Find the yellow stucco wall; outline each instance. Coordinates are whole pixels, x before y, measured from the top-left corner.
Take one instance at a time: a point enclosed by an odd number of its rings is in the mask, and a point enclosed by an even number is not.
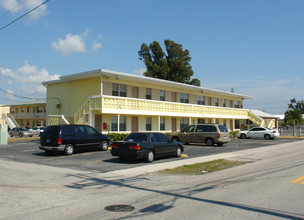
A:
[[[89,79],[79,80],[54,84],[49,84],[47,90],[47,115],[64,115],[67,117],[73,117],[74,113],[87,101],[90,96],[101,95],[101,78],[93,78]],[[59,108],[55,107],[59,104],[59,100],[60,98],[61,107]]]
[[[160,90],[165,90],[165,101],[175,101],[179,102],[180,93],[189,93],[189,104],[197,104],[197,96],[205,96],[205,104],[215,106],[215,98],[219,98],[219,106],[222,106],[223,101],[221,100],[226,99],[226,107],[234,107],[233,100],[240,101],[240,105],[242,105],[242,99],[234,97],[216,94],[210,92],[206,92],[202,93],[198,91],[194,91],[183,88],[173,89],[175,88],[164,88],[163,86],[147,84],[148,83],[140,83],[133,81],[129,81],[112,79],[108,79],[104,78],[103,81],[104,86],[103,87],[103,95],[112,95],[112,83],[124,84],[127,85],[127,97],[132,97],[132,87],[138,87],[138,98],[142,99],[146,99],[146,88],[152,88],[152,100],[160,100]]]

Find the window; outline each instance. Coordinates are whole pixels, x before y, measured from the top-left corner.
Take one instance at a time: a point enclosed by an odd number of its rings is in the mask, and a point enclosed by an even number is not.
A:
[[[151,117],[146,117],[146,131],[151,131],[152,130],[151,121]]]
[[[118,116],[112,116],[111,125],[111,131],[118,131]]]
[[[189,103],[189,94],[187,93],[180,93],[180,103]]]
[[[215,98],[215,106],[219,106],[219,102],[218,98]]]
[[[37,113],[37,107],[33,107],[33,113]]]
[[[83,126],[74,126],[75,135],[78,137],[85,137],[86,135],[85,127]]]
[[[65,126],[63,129],[62,134],[65,136],[74,136],[74,131],[73,126]]]
[[[189,119],[187,118],[181,118],[180,121],[180,129],[182,129],[187,126],[188,126],[189,122]]]
[[[226,107],[226,99],[223,99],[223,107]]]
[[[27,113],[30,113],[30,107],[27,107]]]
[[[112,86],[112,95],[115,96],[126,97],[126,94],[127,86],[123,84],[119,84],[113,83]]]
[[[22,113],[24,113],[24,107],[22,107],[21,110]]]
[[[160,90],[160,99],[161,101],[165,101],[165,90]]]
[[[235,120],[235,129],[240,129],[240,120]]]
[[[234,103],[234,108],[240,108],[240,106],[239,101],[235,100]]]
[[[165,130],[165,117],[160,117],[160,130]]]
[[[126,131],[126,116],[120,116],[119,119],[119,131]],[[118,131],[118,116],[112,116],[111,127],[111,131]]]
[[[119,131],[126,131],[126,116],[120,116],[119,125]]]
[[[184,127],[185,128],[181,131],[184,132],[193,132],[195,127],[195,125],[191,125]]]
[[[88,135],[99,135],[99,132],[95,129],[91,127],[87,126],[86,127],[86,128]],[[84,126],[79,126],[79,128],[82,128]]]
[[[205,97],[203,96],[197,96],[197,104],[200,105],[205,105]]]
[[[198,119],[198,124],[202,124],[205,123],[205,119]]]
[[[150,88],[146,88],[146,99],[151,99],[151,97],[152,89]]]
[[[19,108],[15,108],[17,109],[15,111],[17,115],[19,112]]]

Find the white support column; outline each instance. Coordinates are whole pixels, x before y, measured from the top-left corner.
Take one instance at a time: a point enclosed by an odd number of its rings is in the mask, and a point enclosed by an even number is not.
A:
[[[160,116],[158,116],[158,132],[160,132]]]
[[[233,127],[232,129],[234,132],[235,128],[235,119],[233,119]]]
[[[189,125],[192,125],[192,119],[193,118],[189,117]]]
[[[95,127],[95,116],[92,111],[93,110],[88,111],[91,112],[89,114],[90,126]]]
[[[119,133],[120,129],[120,114],[118,114],[118,116],[117,121],[118,119],[117,124],[117,130]]]

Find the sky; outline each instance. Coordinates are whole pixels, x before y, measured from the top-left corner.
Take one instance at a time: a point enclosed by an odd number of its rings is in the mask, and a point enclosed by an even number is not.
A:
[[[164,49],[164,39],[170,39],[182,45],[184,49],[188,49],[192,58],[190,63],[194,72],[193,78],[197,78],[202,82],[200,86],[230,92],[232,88],[237,93],[253,96],[254,99],[244,101],[244,108],[261,110],[273,114],[284,114],[290,99],[304,100],[304,91],[303,80],[304,64],[304,0],[134,0],[49,0],[44,4],[45,0],[0,0],[0,104],[12,104],[46,97],[46,90],[40,82],[56,79],[60,76],[98,69],[104,69],[133,74],[141,74],[146,70],[143,61],[139,60],[138,52],[142,43],[149,44],[154,41],[158,41]],[[30,13],[25,14],[41,4],[43,4]]]

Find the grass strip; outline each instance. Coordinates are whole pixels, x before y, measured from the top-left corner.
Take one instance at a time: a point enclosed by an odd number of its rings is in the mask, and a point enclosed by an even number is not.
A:
[[[177,167],[172,169],[167,169],[159,171],[159,172],[163,174],[167,174],[180,175],[178,174],[185,175],[200,175],[209,173],[221,170],[226,169],[245,164],[250,162],[236,161],[234,161],[222,159],[217,159],[219,160],[210,161],[202,163],[199,163]]]

